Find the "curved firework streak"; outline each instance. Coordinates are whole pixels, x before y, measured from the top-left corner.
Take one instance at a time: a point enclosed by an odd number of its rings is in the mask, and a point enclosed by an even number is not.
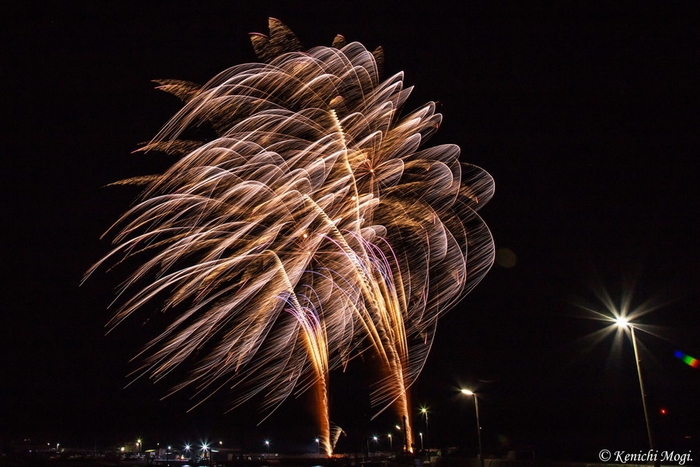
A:
[[[294,392],[317,387],[322,446],[329,454],[332,449],[327,397],[329,372],[365,351],[376,355],[383,377],[375,385],[370,398],[378,413],[392,405],[410,421],[408,390],[420,373],[432,344],[438,318],[476,285],[492,265],[494,253],[492,237],[476,211],[493,196],[493,178],[476,166],[459,164],[459,148],[452,144],[420,149],[442,120],[431,102],[401,118],[399,114],[412,88],[404,89],[402,72],[380,81],[381,48],[371,53],[358,43],[348,43],[339,35],[330,47],[316,47],[304,52],[295,36],[279,21],[270,19],[270,36],[251,35],[254,48],[262,62],[240,65],[224,71],[202,86],[183,81],[161,80],[159,88],[180,97],[186,104],[142,150],[159,150],[179,157],[166,173],[120,181],[147,186],[138,203],[113,226],[115,249],[88,272],[110,259],[144,255],[147,259],[132,273],[119,294],[125,298],[109,325],[116,325],[148,302],[163,301],[163,312],[173,308],[171,324],[143,350],[140,371],[157,381],[184,363],[191,364],[191,375],[172,391],[191,386],[203,398],[224,386],[237,389],[234,407],[261,393],[268,414]],[[189,141],[184,135],[203,124],[215,130],[216,138],[207,142]]]

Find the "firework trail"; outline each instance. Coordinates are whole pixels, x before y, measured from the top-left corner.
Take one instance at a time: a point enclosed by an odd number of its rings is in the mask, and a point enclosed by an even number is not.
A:
[[[399,114],[412,88],[404,89],[402,72],[380,81],[383,50],[370,51],[337,35],[331,47],[316,47],[304,52],[297,38],[279,21],[270,19],[270,36],[252,34],[252,44],[262,63],[242,64],[224,71],[202,86],[183,81],[161,80],[158,87],[184,100],[184,106],[142,150],[166,152],[178,159],[164,174],[134,178],[117,183],[145,185],[143,196],[110,230],[116,247],[87,273],[106,263],[136,256],[139,264],[119,292],[120,308],[108,325],[114,326],[148,303],[159,302],[170,323],[139,355],[143,363],[136,372],[158,381],[180,366],[188,366],[191,373],[173,392],[190,386],[201,401],[224,386],[236,393],[234,407],[260,395],[268,415],[290,395],[316,388],[322,448],[330,455],[332,448],[328,395],[329,373],[365,351],[375,356],[382,376],[374,386],[370,397],[377,414],[392,406],[409,421],[405,435],[411,441],[408,390],[420,373],[433,341],[438,318],[477,284],[493,263],[493,242],[489,230],[476,212],[493,194],[493,179],[480,168],[459,163],[459,148],[453,144],[420,149],[442,121],[432,102],[404,116]],[[214,130],[216,137],[206,142],[190,140],[202,127]]]

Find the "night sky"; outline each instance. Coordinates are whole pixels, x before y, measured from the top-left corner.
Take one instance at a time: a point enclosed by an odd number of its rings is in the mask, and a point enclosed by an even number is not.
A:
[[[700,162],[700,2],[656,2],[522,2],[450,2],[439,0],[430,2],[243,2],[17,2],[2,14],[2,185],[2,341],[0,356],[0,442],[27,437],[70,445],[109,445],[143,437],[147,445],[206,437],[257,450],[267,436],[278,447],[313,450],[316,433],[305,396],[290,402],[258,428],[255,406],[226,413],[226,393],[188,414],[188,393],[160,401],[169,387],[140,380],[125,389],[133,365],[128,361],[146,341],[135,319],[104,336],[118,275],[101,271],[80,287],[81,275],[110,249],[99,237],[139,194],[134,188],[105,187],[109,182],[164,169],[166,157],[131,153],[151,137],[180,106],[178,99],[155,90],[151,79],[174,78],[202,83],[229,66],[256,60],[247,33],[267,31],[267,17],[277,17],[294,30],[305,46],[329,45],[338,32],[371,48],[384,47],[386,76],[404,70],[406,84],[416,86],[405,111],[434,99],[445,119],[429,145],[454,142],[462,147],[462,160],[485,168],[496,180],[496,196],[481,212],[492,231],[500,254],[513,252],[516,264],[497,263],[481,284],[440,322],[434,348],[413,393],[414,405],[430,407],[428,435],[432,445],[475,447],[474,403],[457,392],[467,386],[478,392],[485,447],[493,454],[531,445],[539,456],[595,460],[600,449],[646,449],[646,432],[631,341],[609,335],[595,343],[595,333],[608,325],[585,310],[606,311],[600,296],[607,293],[617,305],[627,296],[633,309],[654,309],[639,319],[654,332],[636,331],[651,418],[661,448],[692,449],[700,459],[700,369],[688,366],[673,355],[678,350],[700,359],[700,220]],[[348,432],[338,447],[352,449],[368,434],[377,434],[383,444],[395,421],[389,413],[371,422],[362,384],[363,363],[359,359],[346,374],[332,374],[334,420]],[[423,420],[416,414],[416,431],[425,431]]]

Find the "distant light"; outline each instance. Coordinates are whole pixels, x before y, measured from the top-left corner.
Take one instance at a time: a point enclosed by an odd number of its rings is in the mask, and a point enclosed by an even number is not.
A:
[[[667,413],[666,409],[665,408],[661,408],[660,410],[660,414],[662,415],[666,415]]]

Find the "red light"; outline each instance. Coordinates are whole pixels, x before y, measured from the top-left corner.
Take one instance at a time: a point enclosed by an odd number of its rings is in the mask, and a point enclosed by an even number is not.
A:
[[[665,408],[661,408],[660,410],[660,414],[662,415],[666,415],[667,413],[666,409]]]

